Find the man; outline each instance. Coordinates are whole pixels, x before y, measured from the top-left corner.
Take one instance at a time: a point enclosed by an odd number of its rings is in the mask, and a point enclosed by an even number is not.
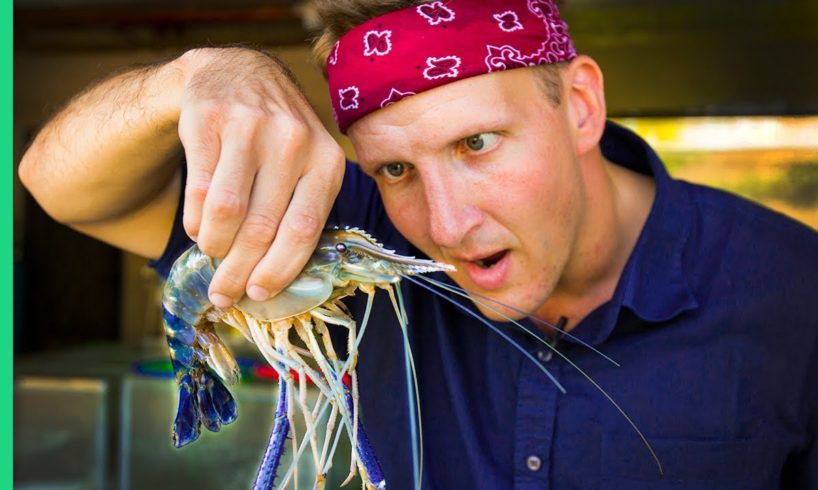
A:
[[[724,193],[671,180],[654,153],[632,133],[606,122],[602,74],[593,59],[575,53],[566,28],[550,1],[357,2],[320,2],[328,25],[321,43],[336,119],[352,141],[361,162],[344,170],[342,156],[280,66],[262,54],[240,49],[196,49],[169,63],[120,75],[81,94],[41,132],[21,163],[21,178],[52,216],[93,236],[154,259],[161,274],[194,239],[206,254],[225,258],[210,287],[211,302],[226,307],[244,294],[263,300],[283,288],[306,262],[323,223],[359,225],[402,253],[420,253],[458,267],[450,277],[461,286],[565,329],[618,361],[620,368],[568,338],[558,350],[583,368],[582,372],[529,337],[512,331],[512,337],[543,362],[568,393],[563,394],[528,359],[456,307],[424,291],[407,287],[407,301],[419,378],[425,453],[423,483],[430,488],[818,488],[817,322],[816,289],[818,237],[803,226]],[[388,305],[381,305],[364,341],[359,369],[364,420],[392,488],[412,487],[404,395],[402,349],[397,329],[386,323]],[[645,434],[664,468],[660,471],[641,439],[583,371],[609,391]],[[484,316],[503,321],[502,315],[478,304]],[[543,327],[544,338],[560,337]],[[179,168],[183,148],[187,166]],[[186,174],[183,192],[178,174]]]

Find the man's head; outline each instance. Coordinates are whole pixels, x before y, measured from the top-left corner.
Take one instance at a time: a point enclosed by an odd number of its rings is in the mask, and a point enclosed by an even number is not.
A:
[[[451,0],[447,2],[417,2],[400,12],[419,16],[436,29],[426,38],[421,32],[403,56],[443,59],[448,51],[458,61],[433,73],[435,66],[411,62],[424,79],[392,103],[380,103],[383,90],[403,81],[406,72],[366,68],[397,47],[398,37],[385,36],[390,18],[382,16],[356,27],[352,37],[342,36],[339,44],[364,52],[348,66],[336,40],[328,53],[330,87],[358,86],[332,77],[352,77],[361,87],[353,116],[335,115],[357,149],[361,169],[375,178],[392,221],[406,238],[434,259],[452,263],[459,269],[453,276],[460,285],[532,312],[542,305],[577,259],[578,242],[589,223],[586,214],[591,176],[581,162],[590,155],[598,155],[598,143],[605,120],[600,70],[589,57],[576,57],[563,24],[548,0]],[[466,26],[470,35],[463,40],[451,19],[473,19],[476,5],[496,10],[480,28]],[[443,74],[448,66],[472,72],[428,86],[428,79]],[[324,34],[328,41],[366,16],[361,14],[356,21],[339,20],[336,34]],[[334,99],[335,112],[345,110],[344,99]],[[519,37],[527,30],[547,38]],[[366,100],[370,86],[377,95]],[[381,1],[379,7],[401,3]],[[545,60],[523,68],[530,60]],[[498,32],[482,33],[490,27]]]

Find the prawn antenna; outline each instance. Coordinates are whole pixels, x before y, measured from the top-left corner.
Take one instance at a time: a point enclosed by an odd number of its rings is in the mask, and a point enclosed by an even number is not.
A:
[[[518,308],[511,306],[485,295],[439,281],[426,276],[416,276],[417,278],[428,282],[452,293],[471,300],[510,320],[510,318],[491,306],[483,302],[475,300],[474,297],[524,315],[533,322],[545,327],[557,334],[560,338],[565,337],[570,339],[595,353],[612,364],[617,367],[621,367],[620,364],[598,349],[581,339],[563,330],[564,327],[563,316],[557,326],[530,314]],[[553,347],[534,332],[517,322],[512,322],[524,332],[538,341],[547,345]],[[559,325],[562,321],[562,327]]]
[[[553,352],[577,371],[587,380],[609,401],[628,423],[639,437],[650,453],[657,465],[660,475],[664,475],[662,464],[655,451],[647,439],[635,423],[626,412],[604,388],[600,385],[588,374],[574,362],[549,343],[539,339]],[[566,391],[552,375],[524,349],[482,316],[420,281],[404,275],[403,278],[412,282],[465,311],[473,318],[477,319],[507,340],[517,349],[544,371],[564,395]],[[519,323],[495,308],[482,301],[470,298],[474,302],[484,306],[525,331],[530,331]],[[460,293],[438,281],[432,281],[438,286],[445,290]],[[460,294],[469,297],[464,292]]]
[[[505,340],[523,355],[533,362],[539,369],[545,373],[552,382],[564,395],[567,391],[559,381],[540,363],[536,359],[536,358],[510,337],[489,321],[467,307],[446,296],[428,285],[416,280],[409,276],[404,275],[403,278],[429,291],[462,310],[467,314],[485,325]]]
[[[422,481],[423,443],[420,399],[417,374],[408,334],[408,322],[403,298],[399,284],[387,289],[394,309],[399,321],[404,341],[405,366],[410,426],[412,434],[411,441],[415,488],[420,490]]]

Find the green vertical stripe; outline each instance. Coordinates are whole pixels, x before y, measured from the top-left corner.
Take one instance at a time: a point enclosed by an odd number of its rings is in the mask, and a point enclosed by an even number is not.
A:
[[[13,161],[12,58],[13,31],[12,0],[4,0],[2,4],[2,25],[0,29],[2,56],[2,106],[0,110],[2,125],[2,149],[8,166],[1,184],[6,190],[0,193],[2,223],[0,241],[2,245],[2,256],[0,274],[0,301],[1,323],[4,335],[1,341],[3,352],[0,356],[2,363],[0,367],[4,381],[2,385],[3,393],[0,402],[0,421],[2,421],[2,443],[0,443],[0,488],[12,488],[13,456],[13,416],[12,412],[13,394],[13,298],[12,277],[13,251],[13,222],[12,215],[14,162]]]

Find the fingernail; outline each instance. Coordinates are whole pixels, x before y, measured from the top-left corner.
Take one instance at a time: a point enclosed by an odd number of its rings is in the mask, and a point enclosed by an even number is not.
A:
[[[248,287],[247,293],[250,298],[256,301],[263,301],[268,299],[270,294],[268,290],[262,287],[255,285]]]
[[[210,301],[216,306],[222,308],[227,308],[233,305],[233,300],[229,297],[225,295],[218,293],[213,293],[209,294]]]

